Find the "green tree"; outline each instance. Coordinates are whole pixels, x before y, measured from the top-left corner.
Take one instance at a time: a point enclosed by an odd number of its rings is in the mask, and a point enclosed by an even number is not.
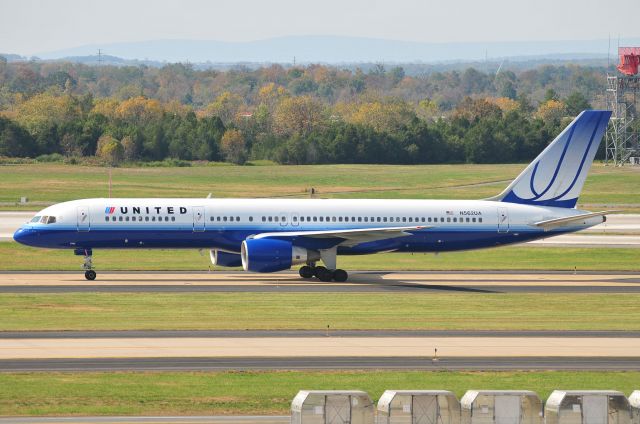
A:
[[[580,92],[576,92],[578,91],[572,93],[566,98],[564,102],[566,106],[567,112],[570,116],[575,116],[584,110],[592,109],[592,107],[586,97]]]
[[[116,139],[109,135],[102,135],[98,141],[98,147],[97,156],[103,160],[107,163],[112,166],[117,166],[123,161],[124,157],[124,149],[121,143]]]
[[[247,151],[243,134],[239,130],[233,129],[229,129],[224,134],[221,141],[221,150],[226,160],[238,165],[243,165],[247,159]]]

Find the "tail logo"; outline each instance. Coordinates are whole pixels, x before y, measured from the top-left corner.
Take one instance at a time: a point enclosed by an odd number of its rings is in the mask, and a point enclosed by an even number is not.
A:
[[[583,185],[587,174],[605,130],[610,116],[610,111],[585,111],[578,116],[523,172],[508,188],[502,200],[508,202],[574,208]]]

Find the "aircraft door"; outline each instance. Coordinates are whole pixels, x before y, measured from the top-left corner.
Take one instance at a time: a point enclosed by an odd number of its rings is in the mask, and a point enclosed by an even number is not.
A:
[[[84,206],[79,206],[77,209],[77,231],[81,232],[85,232],[90,230],[90,219],[89,208]]]
[[[509,222],[508,209],[505,207],[499,207],[498,210],[498,232],[501,233],[507,233],[509,230]]]
[[[205,215],[203,206],[194,206],[193,209],[193,232],[203,232],[205,229]]]

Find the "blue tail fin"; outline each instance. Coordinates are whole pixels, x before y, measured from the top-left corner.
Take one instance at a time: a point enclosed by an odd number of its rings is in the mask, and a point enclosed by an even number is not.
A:
[[[579,114],[556,138],[501,194],[488,200],[543,206],[574,208],[576,204],[597,150],[608,124],[612,111],[605,111],[587,110]]]

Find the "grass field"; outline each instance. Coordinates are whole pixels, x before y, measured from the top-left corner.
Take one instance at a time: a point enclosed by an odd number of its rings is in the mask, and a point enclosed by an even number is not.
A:
[[[565,294],[496,294],[474,293],[414,293],[409,295],[402,293],[344,293],[329,298],[324,293],[185,293],[179,294],[137,293],[0,294],[0,331],[41,330],[87,330],[226,329],[233,330],[256,329],[311,329],[324,330],[328,324],[333,329],[378,329],[541,330],[640,330],[640,294],[573,294],[569,303]]]
[[[305,197],[309,187],[314,187],[321,197],[360,198],[429,198],[478,199],[498,194],[524,168],[525,164],[489,165],[465,165],[392,166],[388,165],[246,166],[219,165],[170,168],[116,168],[112,170],[113,197],[204,197],[210,192],[216,197],[263,197],[282,196]],[[0,165],[0,202],[15,202],[23,195],[36,202],[54,202],[91,197],[108,197],[108,168],[52,164],[33,164],[29,165]],[[606,167],[596,163],[591,171],[580,200],[581,204],[621,204],[634,210],[640,205],[640,169],[628,167],[622,168]],[[15,205],[4,209],[16,209]]]
[[[484,250],[436,254],[391,253],[361,256],[340,256],[338,260],[340,267],[350,270],[540,270],[569,270],[636,271],[640,270],[640,249],[628,248],[596,248],[540,247],[511,246]],[[208,270],[211,264],[207,250],[201,256],[197,250],[137,250],[133,253],[125,250],[95,250],[93,255],[94,265],[98,271],[107,270]],[[82,263],[82,257],[76,256],[69,250],[39,249],[27,247],[13,242],[0,242],[0,270],[66,270],[79,271]],[[217,268],[225,271],[229,268]]]
[[[459,398],[467,389],[526,389],[535,391],[544,399],[555,389],[611,389],[623,391],[627,395],[636,388],[640,377],[640,372],[400,372],[378,370],[373,371],[305,372],[195,372],[137,373],[127,372],[105,373],[27,373],[0,374],[0,415],[10,416],[31,415],[198,415],[221,414],[289,414],[291,400],[299,389],[358,389],[368,391],[375,403],[385,389],[451,389]]]

